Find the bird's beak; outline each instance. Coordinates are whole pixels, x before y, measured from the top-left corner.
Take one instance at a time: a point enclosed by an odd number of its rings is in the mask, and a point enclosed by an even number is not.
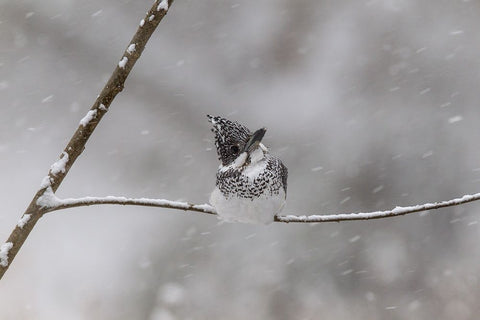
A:
[[[257,148],[265,134],[266,130],[266,128],[261,128],[253,133],[248,142],[247,142],[243,151],[249,153]]]

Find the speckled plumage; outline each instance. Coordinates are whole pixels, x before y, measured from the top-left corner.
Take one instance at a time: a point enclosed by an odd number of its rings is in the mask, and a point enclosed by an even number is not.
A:
[[[217,174],[216,186],[220,189],[225,196],[227,198],[233,195],[243,198],[256,198],[262,195],[272,196],[278,194],[281,188],[286,194],[287,184],[287,169],[279,159],[266,153],[265,158],[265,169],[260,172],[254,179],[250,179],[247,175],[244,174],[245,169],[241,170],[232,168],[225,171],[219,170]]]
[[[210,202],[217,210],[218,215],[225,220],[252,223],[269,223],[273,221],[275,215],[279,213],[283,207],[286,198],[288,170],[279,159],[269,154],[267,148],[262,144],[258,142],[254,149],[246,151],[246,147],[254,133],[244,126],[235,122],[219,117],[207,116],[213,126],[212,130],[215,134],[215,143],[221,164],[217,172],[216,187],[210,198]]]

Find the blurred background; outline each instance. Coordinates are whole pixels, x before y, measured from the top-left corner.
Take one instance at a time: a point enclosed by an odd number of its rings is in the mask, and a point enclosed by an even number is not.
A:
[[[480,191],[480,89],[480,5],[477,1],[352,0],[348,1],[314,0],[282,1],[176,0],[157,30],[117,98],[57,193],[59,197],[118,195],[161,198],[205,204],[213,187],[218,163],[206,114],[222,115],[254,129],[268,127],[264,142],[289,168],[288,201],[283,213],[302,215],[384,210],[400,206],[445,200]],[[113,206],[86,207],[50,213],[39,222],[0,284],[0,318],[5,319],[396,319],[475,319],[480,311],[479,202],[391,219],[309,225],[276,223],[265,226],[220,223],[215,217],[166,209]],[[151,1],[112,0],[0,0],[0,212],[0,241],[5,241],[46,175],[117,64]]]

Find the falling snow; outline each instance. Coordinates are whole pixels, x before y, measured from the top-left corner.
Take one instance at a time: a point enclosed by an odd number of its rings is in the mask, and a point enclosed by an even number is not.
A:
[[[359,235],[357,235],[349,239],[349,242],[351,243],[358,242],[356,241],[360,240],[361,236]]]
[[[100,15],[103,11],[101,8],[100,10],[99,10],[92,14],[91,15],[92,18]]]
[[[423,152],[422,159],[423,159],[427,158],[433,155],[433,150],[430,150],[428,151],[424,153]]]
[[[53,100],[54,95],[50,95],[48,96],[41,100],[43,101],[40,102],[45,103],[49,102]]]
[[[423,95],[431,91],[431,88],[427,88],[423,90],[420,92],[420,95]]]
[[[350,200],[351,198],[352,197],[348,196],[346,197],[340,201],[340,204],[344,204]]]
[[[344,271],[340,274],[344,276],[347,275],[351,274],[353,271],[353,269],[348,269]]]
[[[459,115],[455,115],[457,116],[454,116],[448,119],[448,122],[451,124],[462,121],[463,119],[463,117]]]

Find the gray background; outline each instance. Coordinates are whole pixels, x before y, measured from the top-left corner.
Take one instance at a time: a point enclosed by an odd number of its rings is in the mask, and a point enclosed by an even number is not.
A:
[[[164,198],[205,204],[214,185],[217,161],[206,113],[227,116],[252,128],[268,127],[264,143],[289,166],[289,194],[285,214],[317,214],[382,210],[397,206],[438,201],[480,191],[479,107],[480,7],[478,1],[356,1],[207,1],[177,0],[154,35],[119,95],[57,193],[61,197],[116,195]],[[411,319],[475,319],[480,312],[479,204],[475,203],[427,213],[376,221],[309,225],[275,224],[266,227],[236,224],[221,224],[213,216],[162,209],[113,206],[78,208],[49,214],[39,222],[0,284],[1,319]],[[151,1],[0,0],[0,203],[0,239],[4,241],[30,201],[51,163],[55,161],[116,65]]]

